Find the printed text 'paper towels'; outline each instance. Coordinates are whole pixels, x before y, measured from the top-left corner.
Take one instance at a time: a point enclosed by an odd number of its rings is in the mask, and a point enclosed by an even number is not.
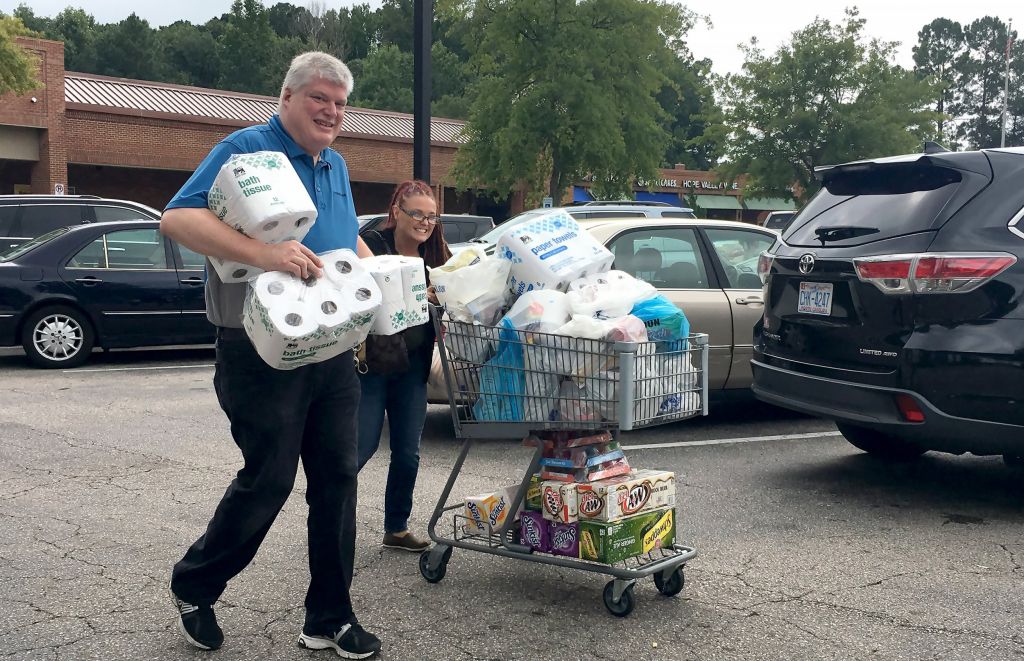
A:
[[[511,228],[499,237],[496,254],[512,263],[508,284],[510,290],[517,296],[534,289],[554,289],[565,291],[571,281],[590,274],[608,271],[615,257],[586,231],[581,229],[574,219],[562,209],[543,214],[534,219]]]

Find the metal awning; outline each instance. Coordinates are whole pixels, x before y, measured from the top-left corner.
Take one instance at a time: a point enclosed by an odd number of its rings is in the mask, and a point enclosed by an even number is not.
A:
[[[795,210],[796,206],[795,201],[774,197],[768,198],[748,198],[744,199],[744,205],[748,210],[765,211],[788,210]]]
[[[743,210],[737,198],[731,195],[696,195],[696,202],[699,207],[705,209],[728,210]]]
[[[592,201],[595,199],[588,188],[580,186],[573,186],[573,202],[587,202]]]
[[[639,202],[658,202],[670,204],[674,206],[681,206],[680,198],[677,193],[661,192],[636,191],[635,196],[635,200]]]

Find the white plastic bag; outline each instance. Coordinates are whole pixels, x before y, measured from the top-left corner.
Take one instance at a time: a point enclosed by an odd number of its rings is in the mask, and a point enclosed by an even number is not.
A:
[[[581,314],[600,319],[613,319],[628,315],[636,303],[656,295],[657,291],[653,286],[622,271],[614,270],[605,273],[596,273],[571,281],[567,294],[572,314]]]
[[[486,255],[483,247],[471,246],[453,255],[444,265],[430,269],[430,280],[440,304],[447,310],[449,317],[455,320],[469,322],[476,321],[493,326],[500,309],[504,307],[507,294],[506,285],[511,265],[508,261]]]
[[[504,318],[517,330],[534,332],[551,333],[568,322],[570,318],[568,302],[564,293],[556,290],[534,290],[525,293],[515,302]]]

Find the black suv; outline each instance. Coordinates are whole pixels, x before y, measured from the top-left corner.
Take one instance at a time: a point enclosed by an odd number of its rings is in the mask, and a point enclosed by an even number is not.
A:
[[[0,253],[58,228],[86,223],[160,218],[160,212],[143,204],[123,200],[102,198],[88,195],[0,195]]]
[[[823,186],[760,262],[759,272],[765,285],[765,312],[754,333],[753,392],[764,401],[835,420],[840,432],[856,447],[876,455],[894,459],[914,457],[929,449],[953,453],[1002,454],[1009,464],[1024,460],[1024,147],[956,153],[934,152],[845,164],[817,171]]]

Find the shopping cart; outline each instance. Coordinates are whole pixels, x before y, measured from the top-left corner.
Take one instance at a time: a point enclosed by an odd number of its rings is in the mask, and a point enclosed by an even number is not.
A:
[[[474,441],[482,439],[532,438],[537,446],[508,511],[517,513],[541,461],[545,440],[569,432],[610,432],[616,439],[621,432],[707,414],[708,335],[696,334],[672,343],[609,342],[450,321],[433,309],[432,315],[439,340],[439,350],[456,436],[465,441],[430,519],[427,532],[436,545],[421,554],[419,565],[422,576],[433,584],[443,579],[454,548],[613,576],[603,589],[604,604],[613,615],[625,617],[635,608],[633,588],[637,580],[652,575],[658,591],[667,596],[677,595],[684,587],[684,564],[697,555],[695,549],[675,543],[612,565],[539,553],[518,542],[518,525],[510,515],[495,529],[485,519],[482,532],[464,513],[464,503],[449,504],[449,498]]]

